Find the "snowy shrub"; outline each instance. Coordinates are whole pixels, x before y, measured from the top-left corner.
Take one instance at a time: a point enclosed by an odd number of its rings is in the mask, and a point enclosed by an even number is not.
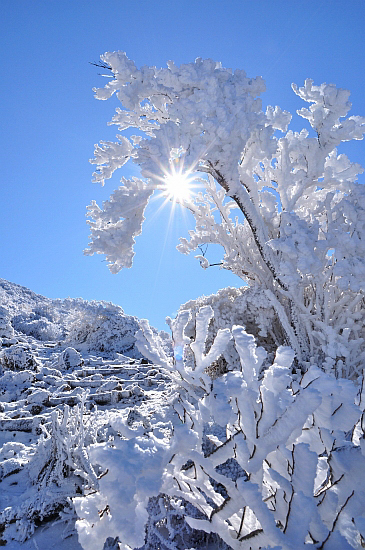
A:
[[[148,520],[146,526],[145,544],[138,550],[171,550],[171,548],[214,548],[214,550],[231,550],[216,533],[211,532],[209,533],[191,528],[186,520],[186,516],[205,517],[202,513],[188,502],[182,499],[173,499],[164,494],[161,494],[156,497],[150,498],[147,506]]]
[[[129,357],[136,358],[141,358],[141,355],[135,346],[135,334],[139,327],[137,318],[131,316],[125,315],[121,307],[110,304],[96,302],[75,311],[74,318],[70,325],[67,340],[70,344],[88,352],[101,353],[120,353]]]
[[[359,548],[364,540],[365,482],[362,473],[365,467],[365,451],[362,418],[365,402],[364,390],[348,380],[338,379],[313,364],[304,374],[293,368],[294,352],[288,347],[278,347],[273,363],[259,376],[267,354],[241,326],[219,330],[209,347],[207,341],[213,309],[204,305],[196,315],[196,337],[192,339],[185,331],[191,320],[190,311],[182,311],[171,324],[175,346],[175,361],[165,355],[158,337],[151,331],[146,321],[137,336],[138,345],[142,353],[168,371],[175,384],[176,397],[170,401],[175,411],[170,432],[163,437],[156,431],[129,427],[125,418],[117,413],[111,424],[118,435],[111,443],[94,445],[90,451],[91,462],[108,466],[108,472],[100,482],[98,492],[89,497],[80,497],[75,503],[80,520],[76,523],[83,548],[100,548],[108,536],[119,537],[123,548],[141,546],[143,526],[147,519],[147,507],[150,513],[147,534],[153,548],[183,549],[193,545],[180,535],[195,537],[198,532],[215,533],[229,548],[257,550],[270,547],[295,550],[313,544],[318,548]],[[208,375],[210,365],[220,357],[232,339],[240,360],[240,368],[213,379]],[[170,496],[161,510],[160,521],[154,529],[158,493]],[[178,515],[191,527],[193,531],[173,529]],[[99,510],[108,510],[101,518]]]
[[[4,531],[2,536],[8,541],[13,539],[21,542],[32,536],[37,523],[55,515],[70,504],[69,497],[82,493],[86,487],[96,489],[98,485],[97,477],[88,457],[85,445],[93,440],[93,430],[91,424],[87,424],[83,416],[85,397],[81,399],[80,405],[71,409],[66,405],[63,412],[56,410],[52,413],[50,425],[41,425],[43,433],[35,449],[27,455],[28,461],[27,465],[18,458],[18,466],[23,469],[23,473],[30,485],[23,495],[21,503],[17,506],[5,508],[0,514],[0,529]],[[32,485],[37,487],[37,491],[33,490]]]
[[[257,344],[267,350],[268,356],[264,363],[264,367],[274,357],[275,351],[283,339],[276,313],[273,307],[268,304],[264,294],[259,286],[243,287],[239,289],[230,287],[219,290],[216,294],[201,297],[190,301],[180,306],[179,313],[186,310],[190,311],[190,319],[185,328],[185,334],[194,340],[196,336],[196,315],[203,306],[212,306],[214,314],[209,324],[206,346],[210,347],[219,329],[230,328],[234,325],[244,325],[246,331],[254,336]],[[216,363],[211,369],[210,375],[214,377],[225,372],[239,368],[240,359],[232,339]]]
[[[186,518],[192,528],[218,533],[231,548],[264,548],[272,544],[280,548],[300,548],[307,544],[320,543],[328,547],[357,548],[361,540],[361,521],[365,505],[365,487],[360,474],[365,465],[365,459],[359,447],[345,439],[346,433],[352,430],[361,416],[361,410],[355,407],[356,389],[351,383],[341,383],[331,375],[325,375],[316,367],[311,368],[299,383],[294,381],[289,369],[293,355],[291,351],[279,348],[274,365],[266,370],[264,378],[259,382],[256,375],[260,362],[252,337],[236,326],[233,332],[236,341],[241,341],[242,372],[229,372],[213,382],[211,391],[200,400],[197,408],[182,398],[177,408],[183,419],[183,411],[187,420],[180,433],[176,434],[176,453],[166,469],[164,491],[175,497],[182,496],[205,514],[204,519]],[[189,436],[191,444],[188,452],[178,453],[178,440]],[[204,430],[206,423],[223,427],[220,439],[215,434],[209,437],[209,427]],[[229,460],[246,474],[236,479],[232,478]],[[210,453],[204,453],[204,440],[207,436],[216,445]]]
[[[190,210],[195,219],[195,229],[177,247],[182,254],[199,251],[196,257],[204,269],[210,268],[208,244],[219,244],[224,251],[220,266],[236,274],[250,289],[229,289],[182,306],[176,319],[169,321],[173,336],[173,357],[166,351],[162,338],[143,320],[135,336],[140,353],[171,375],[172,387],[167,405],[175,411],[165,418],[170,430],[141,425],[132,429],[121,412],[110,422],[115,432],[112,441],[95,444],[90,451],[92,463],[109,465],[96,493],[76,500],[79,538],[85,549],[119,546],[124,549],[143,545],[143,526],[146,522],[145,546],[178,550],[211,544],[217,548],[296,550],[308,546],[323,549],[359,548],[365,546],[365,495],[364,394],[365,326],[363,285],[365,278],[365,187],[356,181],[363,168],[336,151],[343,141],[363,139],[365,118],[350,115],[349,92],[329,84],[315,86],[311,80],[293,91],[310,106],[297,112],[311,128],[300,132],[287,131],[292,116],[278,107],[263,110],[259,96],[266,89],[262,77],[248,78],[243,70],[232,71],[209,59],[179,66],[170,61],[165,69],[143,66],[140,70],[122,51],[102,55],[103,65],[112,71],[105,88],[95,90],[97,99],[106,100],[115,94],[121,104],[112,121],[122,132],[136,127],[138,136],[118,135],[118,143],[102,142],[96,147],[94,180],[102,184],[130,159],[140,166],[142,178],[122,179],[122,184],[100,208],[93,200],[88,209],[91,238],[86,254],[105,254],[112,274],[132,265],[135,239],[141,232],[146,207],[154,191]],[[200,185],[200,193],[191,189],[192,179]]]
[[[80,519],[76,523],[80,544],[89,550],[99,550],[108,537],[120,537],[123,542],[133,547],[143,545],[144,539],[144,527],[148,518],[147,507],[149,498],[159,494],[163,481],[163,471],[170,455],[168,438],[153,434],[147,435],[143,426],[133,429],[129,427],[127,417],[121,413],[110,420],[110,425],[115,434],[119,433],[124,438],[116,437],[109,441],[91,446],[89,450],[90,459],[92,463],[101,465],[109,471],[99,481],[99,491],[89,496],[74,499],[75,509]]]
[[[59,316],[51,305],[47,305],[38,304],[37,306],[33,308],[33,313],[37,316],[41,318],[41,317],[46,319],[50,322],[57,322]]]
[[[1,306],[0,307],[0,338],[12,338],[14,335],[14,330],[11,324],[11,317],[7,309]]]
[[[23,313],[15,316],[12,320],[13,327],[18,331],[30,336],[32,336],[38,340],[43,341],[58,340],[64,338],[64,331],[62,326],[55,322],[55,316],[51,313],[50,308],[38,307],[30,313]]]
[[[0,367],[4,370],[11,370],[16,371],[27,370],[36,371],[40,368],[40,364],[34,353],[34,351],[31,346],[24,344],[25,345],[17,344],[18,345],[13,345],[6,349],[3,349],[0,353]]]
[[[16,372],[11,370],[7,370],[0,378],[0,401],[7,402],[16,401],[21,398],[23,393],[27,391],[31,386],[34,381],[36,376],[34,371],[24,370]]]

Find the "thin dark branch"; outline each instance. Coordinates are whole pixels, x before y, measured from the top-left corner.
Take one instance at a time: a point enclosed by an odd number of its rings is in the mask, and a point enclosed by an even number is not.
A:
[[[99,68],[106,69],[112,71],[112,70],[111,66],[104,62],[100,61],[101,62],[90,62],[88,63]]]
[[[220,512],[226,505],[231,499],[231,498],[229,495],[223,502],[222,504],[213,510],[212,510],[211,514],[209,518],[209,520],[210,522],[215,514]]]
[[[354,489],[352,492],[347,498],[344,503],[341,507],[337,514],[333,523],[333,525],[326,538],[318,548],[318,550],[319,550],[323,549],[325,544],[326,544],[334,530],[340,515],[343,510],[346,506],[347,504],[354,494]]]
[[[343,406],[343,403],[341,403],[333,412],[331,415],[332,416],[334,416],[339,409]]]
[[[203,245],[198,245],[198,249],[199,249],[203,257],[205,257],[205,255],[207,251],[208,247],[208,243],[206,243],[205,246],[205,250],[203,250]]]
[[[283,290],[288,291],[288,287],[280,278],[277,273],[275,268],[265,252],[264,251],[264,244],[266,243],[261,243],[258,234],[258,229],[255,224],[253,219],[250,214],[244,206],[240,199],[237,195],[229,195],[229,188],[228,184],[220,172],[208,161],[211,168],[211,175],[216,179],[219,184],[236,203],[241,211],[244,215],[249,225],[258,250],[262,259],[264,263],[271,273],[275,280]]]
[[[241,518],[239,530],[237,536],[237,538],[238,540],[241,535],[241,533],[243,526],[245,516],[246,506],[243,509],[242,516]]]
[[[288,508],[287,517],[286,515],[284,530],[283,528],[283,533],[285,533],[288,526],[289,518],[291,511],[292,502],[294,495],[294,490],[292,487],[292,493],[289,501]]]
[[[254,537],[263,532],[263,529],[259,528],[251,532],[246,535],[245,535],[238,540],[241,542],[247,540]]]

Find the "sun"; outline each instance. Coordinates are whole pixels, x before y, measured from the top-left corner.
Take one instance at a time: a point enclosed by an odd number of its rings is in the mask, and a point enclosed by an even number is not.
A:
[[[166,174],[163,180],[164,186],[164,191],[167,197],[172,200],[176,202],[180,202],[189,199],[191,192],[191,186],[192,180],[190,174],[187,172],[183,173],[181,172],[173,171],[172,173]]]

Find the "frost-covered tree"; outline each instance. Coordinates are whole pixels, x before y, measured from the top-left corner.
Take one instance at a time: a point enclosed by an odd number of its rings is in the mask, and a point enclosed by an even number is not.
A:
[[[201,307],[196,316],[196,337],[191,339],[186,331],[192,316],[188,310],[181,312],[171,324],[174,340],[190,350],[190,355],[176,356],[174,360],[164,352],[161,341],[145,321],[136,336],[140,352],[169,372],[179,391],[170,396],[170,413],[164,415],[164,422],[153,425],[156,420],[135,426],[128,422],[129,415],[120,411],[109,416],[111,440],[94,445],[90,450],[90,461],[108,468],[108,473],[100,480],[98,492],[75,499],[79,542],[89,550],[98,550],[106,539],[119,537],[120,545],[114,547],[125,550],[142,546],[144,538],[143,526],[147,522],[144,550],[178,550],[208,548],[244,550],[295,550],[307,548],[349,550],[363,547],[365,538],[365,488],[363,472],[365,465],[364,410],[364,386],[324,372],[314,364],[302,375],[291,370],[295,352],[289,347],[279,346],[272,364],[259,376],[266,353],[241,326],[219,329],[211,345],[207,346],[213,309],[210,305]],[[213,379],[209,374],[210,368],[232,342],[239,357],[239,364],[235,370]],[[209,544],[207,538],[213,534],[219,536]],[[109,514],[101,514],[107,507]]]
[[[355,378],[360,374],[364,356],[364,315],[363,282],[365,278],[365,246],[363,237],[365,221],[365,189],[356,179],[362,168],[335,149],[344,141],[362,139],[365,128],[365,118],[347,115],[350,109],[349,92],[330,84],[314,85],[310,79],[300,88],[293,84],[293,91],[310,106],[297,112],[309,122],[310,128],[299,133],[287,130],[292,116],[278,107],[263,110],[259,96],[266,88],[262,77],[248,78],[243,70],[230,71],[214,61],[198,59],[193,63],[177,66],[171,61],[164,70],[146,66],[139,69],[122,51],[102,55],[102,61],[111,71],[107,86],[95,90],[97,99],[105,100],[115,94],[122,104],[111,121],[122,132],[134,128],[137,134],[131,138],[119,133],[117,143],[101,142],[96,148],[93,163],[98,165],[93,180],[102,184],[130,159],[139,165],[143,178],[123,179],[122,184],[100,208],[94,200],[89,207],[91,238],[86,254],[105,254],[112,273],[132,265],[135,237],[141,233],[145,207],[156,188],[164,190],[166,195],[190,210],[197,222],[188,239],[182,238],[178,248],[185,255],[196,249],[202,251],[197,257],[203,268],[209,267],[204,245],[214,243],[223,247],[222,267],[231,271],[252,287],[259,289],[263,307],[275,312],[267,318],[267,329],[281,338],[278,344],[291,346],[304,369],[314,361],[327,371],[333,371],[340,376]],[[198,180],[202,190],[196,193],[186,192],[193,179]]]
[[[102,183],[130,159],[140,166],[142,178],[125,179],[101,209],[94,201],[88,208],[92,238],[86,254],[105,254],[112,273],[132,265],[135,237],[141,233],[145,207],[156,189],[188,209],[195,218],[196,226],[177,248],[185,254],[198,249],[197,258],[204,269],[210,267],[206,245],[217,244],[223,247],[222,267],[232,271],[247,284],[247,289],[224,289],[215,295],[186,303],[170,323],[174,345],[174,357],[165,351],[163,341],[144,320],[135,336],[139,351],[171,376],[172,384],[162,423],[147,422],[129,426],[128,416],[117,413],[108,419],[113,440],[94,445],[90,451],[90,462],[108,467],[96,493],[75,499],[79,540],[85,548],[111,547],[136,548],[179,550],[207,546],[238,549],[359,548],[365,545],[364,431],[364,378],[365,338],[363,284],[365,272],[364,248],[365,188],[356,181],[361,168],[335,149],[344,141],[363,138],[365,118],[349,116],[349,93],[332,85],[315,86],[308,79],[302,89],[293,85],[294,92],[311,105],[297,112],[309,121],[310,128],[299,133],[288,131],[291,115],[277,107],[262,110],[259,95],[266,89],[261,78],[249,79],[243,71],[230,71],[214,61],[197,59],[194,63],[177,67],[170,61],[166,69],[138,68],[120,51],[102,56],[111,78],[105,88],[96,90],[97,99],[108,99],[115,93],[122,104],[111,122],[128,135],[118,135],[118,143],[102,142],[95,150],[95,181]]]

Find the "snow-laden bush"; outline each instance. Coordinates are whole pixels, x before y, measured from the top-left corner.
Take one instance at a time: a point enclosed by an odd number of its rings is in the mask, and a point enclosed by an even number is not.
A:
[[[165,69],[137,67],[122,51],[102,55],[103,66],[110,69],[111,77],[103,89],[95,89],[97,99],[106,100],[115,94],[122,104],[111,121],[123,132],[136,127],[138,136],[118,135],[118,143],[103,142],[96,147],[94,180],[102,183],[130,159],[140,166],[142,178],[125,179],[101,208],[93,200],[88,209],[91,238],[86,254],[105,254],[112,274],[132,265],[135,239],[142,231],[145,209],[154,191],[190,210],[197,224],[187,238],[180,238],[179,251],[185,254],[198,250],[197,258],[203,268],[210,268],[208,244],[220,244],[224,252],[220,266],[233,272],[251,287],[246,291],[229,289],[209,298],[189,303],[170,324],[173,333],[174,360],[166,353],[160,337],[143,320],[136,336],[139,351],[169,373],[176,389],[171,434],[141,427],[131,431],[122,415],[113,420],[116,432],[113,443],[93,446],[91,459],[109,466],[98,492],[77,502],[79,536],[85,548],[101,548],[105,540],[116,546],[118,536],[124,549],[141,545],[148,508],[147,536],[153,548],[182,549],[196,545],[183,537],[190,531],[174,528],[178,516],[193,529],[190,533],[214,533],[230,548],[297,550],[306,546],[332,549],[361,548],[365,543],[364,425],[363,373],[365,354],[364,282],[365,278],[365,187],[356,180],[362,168],[337,151],[342,142],[364,138],[365,118],[350,115],[349,92],[329,84],[315,86],[311,80],[293,91],[310,106],[299,111],[311,130],[287,131],[292,116],[278,107],[263,110],[259,96],[266,89],[262,78],[248,78],[243,70],[232,71],[209,59],[179,66],[170,61]],[[194,194],[190,184],[195,178],[202,190]]]
[[[129,428],[125,418],[117,413],[111,425],[119,435],[111,443],[95,444],[90,451],[91,462],[106,465],[109,471],[100,482],[99,491],[91,496],[77,498],[79,540],[85,549],[100,549],[108,536],[121,538],[123,548],[141,546],[149,499],[161,493],[170,497],[169,503],[193,529],[217,534],[232,549],[274,548],[285,550],[296,550],[306,546],[333,549],[360,548],[365,538],[364,522],[365,504],[365,450],[362,420],[365,403],[364,387],[334,376],[313,365],[303,374],[293,367],[294,351],[288,347],[278,347],[273,363],[259,376],[267,354],[241,326],[219,329],[210,346],[207,341],[213,309],[205,305],[195,316],[195,339],[189,336],[190,311],[182,311],[171,324],[175,346],[175,361],[165,354],[159,340],[146,321],[137,336],[141,352],[169,372],[176,385],[177,396],[170,401],[175,411],[170,435],[144,429],[142,425],[135,430]],[[162,514],[154,549],[162,544],[171,549],[185,549],[166,508]],[[240,359],[240,368],[213,379],[209,375],[211,365],[220,357],[232,340]],[[99,509],[109,512],[100,517]]]
[[[25,344],[16,344],[4,349],[0,353],[0,369],[17,371],[26,370],[37,371],[40,367],[40,363],[36,356],[32,346]]]
[[[13,327],[18,331],[42,341],[56,341],[64,337],[64,329],[57,321],[50,308],[43,307],[39,307],[28,313],[22,313],[13,317],[12,322]]]
[[[163,472],[170,455],[169,437],[173,425],[166,425],[164,429],[170,428],[169,434],[162,434],[158,429],[148,434],[142,425],[134,429],[128,426],[128,414],[121,412],[111,417],[109,422],[113,436],[110,441],[93,445],[88,449],[91,463],[101,465],[109,471],[99,482],[99,491],[89,496],[74,499],[75,508],[79,518],[77,525],[79,541],[86,550],[99,550],[107,538],[118,536],[132,547],[144,545],[144,528],[148,518],[147,507],[149,498],[159,494],[163,483]]]
[[[15,540],[23,542],[33,534],[37,524],[42,521],[57,514],[64,508],[70,507],[70,497],[82,493],[86,487],[92,489],[98,488],[98,480],[87,453],[86,446],[93,441],[95,426],[85,420],[84,413],[85,395],[81,400],[80,405],[71,409],[66,405],[63,411],[54,410],[51,416],[51,422],[47,425],[40,425],[43,432],[35,448],[22,453],[22,446],[17,451],[12,461],[16,463],[17,468],[22,471],[23,478],[29,486],[23,494],[19,505],[2,509],[0,513],[0,528],[3,538],[8,541]]]
[[[110,304],[102,303],[92,303],[86,304],[74,311],[73,319],[70,323],[67,341],[71,345],[86,352],[103,353],[120,353],[129,357],[141,359],[141,355],[135,346],[135,334],[139,328],[138,318],[126,315],[121,307]]]
[[[0,338],[12,338],[14,335],[14,330],[11,324],[11,317],[8,310],[4,307],[0,306]]]
[[[268,304],[264,294],[259,286],[246,287],[238,288],[229,287],[220,290],[215,294],[201,297],[195,300],[191,300],[180,306],[179,311],[189,310],[191,318],[185,328],[185,335],[195,339],[196,335],[196,316],[201,308],[208,305],[212,307],[214,314],[210,321],[206,345],[210,347],[219,329],[230,328],[234,325],[244,325],[247,332],[255,337],[256,343],[267,351],[268,356],[265,362],[264,366],[273,360],[276,350],[283,338],[275,309]],[[214,376],[239,368],[240,359],[232,339],[209,373]],[[168,319],[169,324],[172,321]]]
[[[24,393],[27,392],[34,382],[37,374],[33,371],[27,370],[18,371],[6,370],[2,376],[0,376],[0,401],[9,402],[18,400],[24,397]]]
[[[146,532],[145,539],[145,544],[138,550],[151,550],[155,549],[164,550],[171,550],[171,548],[192,548],[201,549],[210,548],[216,550],[230,550],[230,547],[214,532],[206,532],[192,528],[185,519],[187,515],[191,515],[195,517],[204,517],[203,514],[188,502],[180,498],[173,499],[165,494],[161,494],[156,497],[150,498],[147,506],[148,520],[145,528]],[[116,550],[120,549],[117,545]]]

